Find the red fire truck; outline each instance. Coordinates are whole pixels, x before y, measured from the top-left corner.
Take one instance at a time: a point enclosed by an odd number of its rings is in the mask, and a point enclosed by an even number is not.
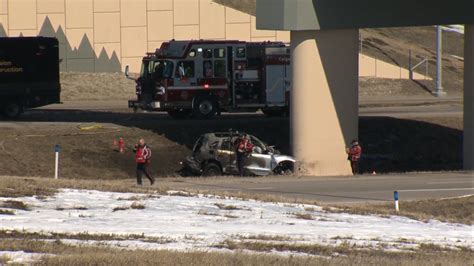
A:
[[[234,112],[245,112],[261,110],[267,115],[282,115],[288,110],[291,70],[290,65],[290,48],[281,42],[212,41],[208,40],[178,41],[172,40],[163,44],[153,53],[149,53],[143,58],[140,76],[135,79],[137,99],[128,101],[130,108],[152,111],[167,111],[170,116],[177,118],[192,116],[199,118],[210,118],[223,111]],[[127,65],[125,75],[130,78]]]

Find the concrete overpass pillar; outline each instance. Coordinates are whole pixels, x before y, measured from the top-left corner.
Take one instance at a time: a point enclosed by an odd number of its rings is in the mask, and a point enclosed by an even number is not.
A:
[[[351,170],[345,150],[352,140],[358,138],[358,40],[359,36],[357,28],[348,30],[308,31],[291,31],[291,38],[293,77],[291,95],[291,110],[290,119],[292,150],[297,161],[296,170],[298,174],[319,176],[334,175],[351,175]]]
[[[470,25],[465,25],[465,34],[464,71],[464,131],[463,144],[464,145],[463,160],[464,170],[474,170],[474,24]]]

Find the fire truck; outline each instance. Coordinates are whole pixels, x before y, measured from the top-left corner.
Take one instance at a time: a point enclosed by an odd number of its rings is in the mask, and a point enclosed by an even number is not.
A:
[[[130,78],[128,65],[125,70],[125,77],[136,80],[136,91],[137,99],[128,101],[129,108],[151,111],[166,111],[171,117],[180,118],[191,116],[198,118],[210,118],[222,112],[254,112],[261,110],[268,115],[284,115],[288,110],[291,72],[290,63],[290,48],[281,42],[255,42],[204,40],[178,41],[173,40],[163,43],[154,53],[149,53],[143,58],[139,78]]]

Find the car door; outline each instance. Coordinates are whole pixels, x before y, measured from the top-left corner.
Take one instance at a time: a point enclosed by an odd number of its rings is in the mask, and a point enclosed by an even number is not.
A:
[[[218,150],[217,160],[220,162],[223,169],[223,172],[227,174],[235,174],[239,171],[237,171],[236,162],[236,157],[234,149],[233,141],[235,141],[230,137],[228,138],[224,138],[220,147]]]
[[[272,155],[268,153],[267,149],[265,144],[255,137],[251,135],[251,141],[254,146],[253,152],[249,156],[246,161],[245,165],[245,169],[250,173],[257,175],[267,175],[271,173]]]

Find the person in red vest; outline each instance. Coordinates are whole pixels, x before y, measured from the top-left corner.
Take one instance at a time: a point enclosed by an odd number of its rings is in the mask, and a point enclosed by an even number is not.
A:
[[[144,139],[140,139],[138,144],[136,144],[134,149],[135,155],[135,161],[137,165],[136,169],[137,183],[138,185],[142,185],[142,176],[144,173],[146,177],[150,180],[150,184],[153,185],[155,181],[154,177],[150,174],[149,169],[150,162],[151,156],[151,150],[146,144]]]
[[[238,171],[240,176],[244,176],[244,169],[246,158],[251,154],[253,149],[253,145],[250,141],[250,139],[248,135],[244,134],[243,136],[236,141],[235,150],[236,156],[236,160]]]
[[[356,173],[357,175],[359,171],[358,169],[358,165],[361,157],[362,151],[362,149],[357,140],[353,140],[351,143],[351,148],[347,148],[346,151],[348,155],[348,160],[350,160],[351,164],[352,172],[355,176]]]

